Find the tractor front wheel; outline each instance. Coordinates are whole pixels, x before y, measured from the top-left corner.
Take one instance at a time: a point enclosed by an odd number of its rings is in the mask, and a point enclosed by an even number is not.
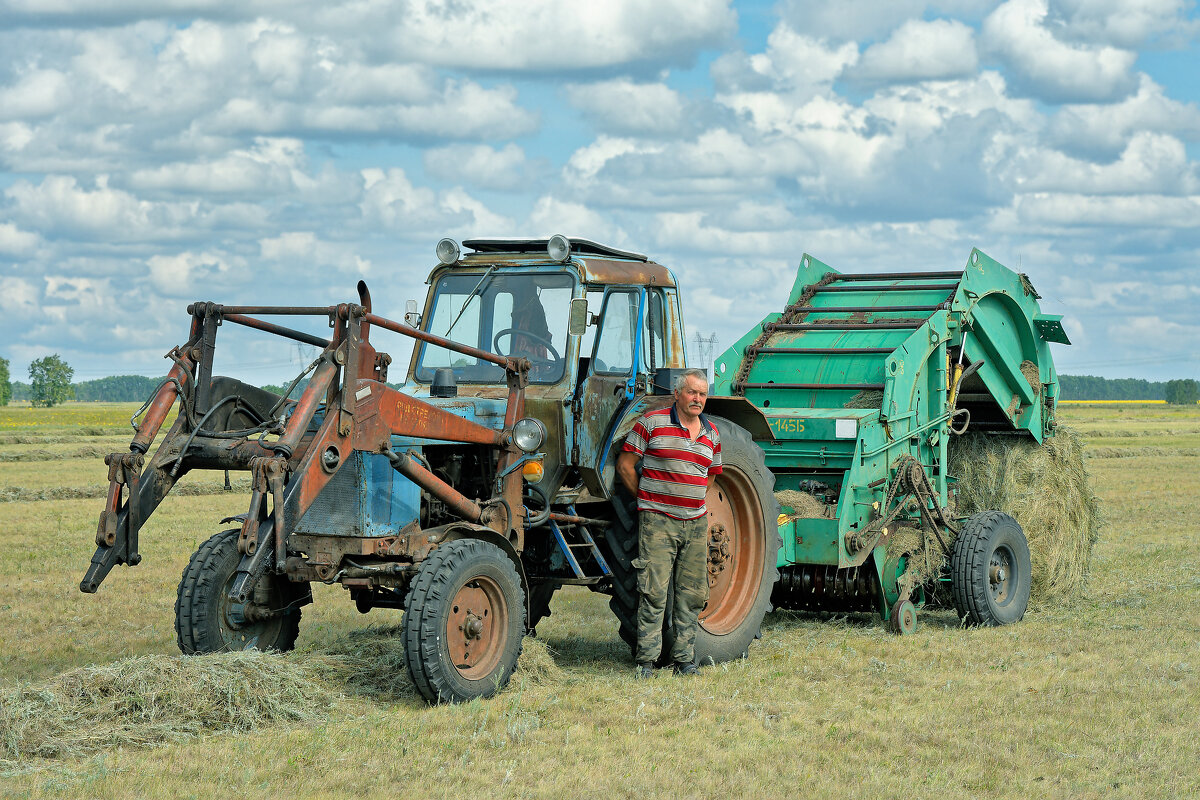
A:
[[[1031,566],[1029,548],[1022,528],[1010,515],[997,511],[983,511],[968,518],[954,544],[950,561],[952,597],[960,618],[973,625],[994,626],[1014,623],[1022,619],[1029,601],[1031,585]]]
[[[507,555],[496,545],[477,539],[460,539],[440,545],[421,563],[411,585],[402,622],[405,659],[416,687],[428,702],[462,702],[492,695],[507,685],[521,651],[525,625],[525,600],[519,576]]]
[[[240,530],[230,529],[219,532],[206,541],[192,556],[179,584],[175,606],[177,642],[183,654],[193,654],[248,650],[292,650],[298,635],[301,605],[312,601],[307,584],[293,585],[285,578],[269,574],[261,578],[249,603],[235,603],[227,595],[241,559],[237,546]]]

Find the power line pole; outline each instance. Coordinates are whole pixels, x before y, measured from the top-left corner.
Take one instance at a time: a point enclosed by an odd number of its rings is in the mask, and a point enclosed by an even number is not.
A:
[[[714,377],[713,364],[715,351],[717,343],[717,336],[715,332],[711,333],[706,337],[699,332],[696,332],[693,339],[693,350],[695,354],[697,367],[703,369],[708,373],[710,385],[713,381]]]

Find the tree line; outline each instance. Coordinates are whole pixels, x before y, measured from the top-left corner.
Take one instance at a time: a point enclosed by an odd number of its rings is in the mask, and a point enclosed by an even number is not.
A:
[[[0,358],[0,407],[12,401],[26,401],[35,406],[48,407],[70,400],[86,402],[143,402],[160,384],[163,379],[134,375],[113,376],[75,383],[71,382],[75,371],[56,354],[34,361],[29,367],[30,383],[11,381],[8,359]],[[1200,400],[1200,383],[1189,378],[1155,383],[1142,379],[1109,379],[1097,376],[1059,375],[1061,400],[1162,400],[1175,404],[1194,404]],[[292,398],[298,398],[307,384],[307,377],[291,391]],[[288,387],[283,384],[262,386],[267,390],[280,394]]]

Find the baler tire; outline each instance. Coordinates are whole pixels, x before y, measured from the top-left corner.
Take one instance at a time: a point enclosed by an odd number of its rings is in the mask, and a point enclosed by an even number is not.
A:
[[[189,655],[251,649],[262,650],[288,651],[294,648],[301,618],[302,590],[271,574],[266,575],[260,580],[269,581],[270,607],[286,609],[278,615],[254,622],[236,621],[246,606],[231,602],[226,594],[242,559],[237,546],[240,533],[239,529],[228,529],[211,536],[193,555],[180,578],[175,606],[177,642],[182,652]]]
[[[525,628],[525,599],[519,576],[508,556],[496,545],[477,539],[458,539],[440,545],[421,563],[409,589],[402,622],[404,656],[415,686],[428,703],[469,701],[477,697],[490,697],[507,685],[520,656]],[[473,621],[483,626],[479,637],[483,653],[479,664],[471,664],[466,652],[460,665],[450,654],[452,619],[467,611],[454,604],[460,596],[480,597],[485,613]],[[463,644],[465,651],[475,645]]]
[[[777,559],[782,542],[778,532],[779,505],[773,494],[774,476],[767,468],[763,452],[745,429],[723,418],[713,417],[711,421],[717,426],[721,439],[723,467],[731,474],[717,479],[717,487],[726,494],[731,487],[740,492],[751,491],[755,497],[740,497],[741,502],[752,500],[758,510],[753,516],[760,517],[761,571],[749,564],[757,584],[740,605],[745,610],[740,619],[728,620],[716,631],[711,624],[707,627],[703,610],[695,644],[695,661],[701,664],[719,663],[747,656],[750,643],[761,637],[761,622],[771,608],[770,599],[773,587],[778,578]],[[636,659],[638,594],[636,572],[629,564],[632,555],[637,554],[638,532],[636,517],[620,513],[625,508],[618,508],[613,524],[605,533],[612,557],[608,559],[612,574],[613,593],[609,606],[618,620],[620,637],[630,647],[631,655]],[[673,587],[669,589],[663,629],[663,650],[659,659],[660,665],[669,660],[674,637],[672,627]],[[620,495],[613,500],[615,506],[624,501]],[[624,519],[632,519],[632,527],[625,524]]]
[[[1007,625],[1020,621],[1027,609],[1030,593],[1032,572],[1028,544],[1020,525],[1009,514],[991,510],[977,513],[968,518],[954,544],[950,561],[952,598],[960,618],[968,625],[989,626]],[[1002,578],[993,580],[998,569]]]

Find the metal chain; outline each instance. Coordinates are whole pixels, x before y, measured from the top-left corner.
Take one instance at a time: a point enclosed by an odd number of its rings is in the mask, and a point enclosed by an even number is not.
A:
[[[772,326],[776,324],[790,324],[798,321],[811,310],[809,303],[819,287],[827,285],[835,281],[841,276],[837,273],[828,273],[815,283],[805,286],[796,302],[786,307],[780,319],[773,323],[765,324],[756,340],[744,350],[739,368],[734,378],[731,388],[735,394],[743,395],[744,391],[741,387],[746,382],[754,362],[755,351],[764,345],[774,332]]]

